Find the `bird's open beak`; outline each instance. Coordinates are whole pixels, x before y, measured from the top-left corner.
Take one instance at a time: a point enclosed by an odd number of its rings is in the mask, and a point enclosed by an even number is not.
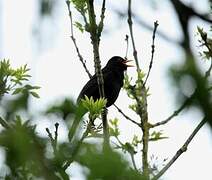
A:
[[[128,62],[132,62],[134,60],[127,60],[123,61],[123,64],[127,66],[125,67],[133,67],[135,66],[131,64],[127,64]]]

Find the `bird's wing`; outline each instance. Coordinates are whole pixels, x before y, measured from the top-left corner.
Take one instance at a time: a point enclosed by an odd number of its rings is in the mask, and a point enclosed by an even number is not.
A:
[[[78,103],[80,99],[84,98],[85,95],[89,97],[93,96],[95,94],[99,93],[98,90],[97,78],[95,74],[85,85],[81,91],[77,99],[77,101]]]
[[[81,91],[77,99],[77,101],[78,103],[80,99],[84,98],[85,95],[89,97],[94,96],[96,96],[92,98],[96,99],[94,98],[97,97],[99,98],[99,91],[98,87],[97,78],[96,74],[94,75],[93,75],[91,79],[87,82]],[[104,79],[104,82],[109,82],[111,81],[110,78],[111,77],[113,73],[110,71],[109,71],[105,68],[103,68],[102,71]]]

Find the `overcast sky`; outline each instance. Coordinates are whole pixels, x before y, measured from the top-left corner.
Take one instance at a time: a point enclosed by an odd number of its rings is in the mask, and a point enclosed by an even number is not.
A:
[[[13,66],[19,66],[27,63],[31,69],[32,83],[42,87],[38,94],[42,97],[38,100],[32,100],[32,107],[31,111],[36,112],[43,110],[46,106],[55,102],[59,101],[64,97],[69,97],[76,99],[79,92],[88,79],[87,75],[79,61],[70,37],[70,28],[69,19],[65,2],[61,1],[57,4],[56,12],[52,20],[44,19],[41,23],[37,14],[37,0],[31,0],[11,1],[13,0],[0,0],[0,58],[10,59]],[[158,36],[156,38],[156,49],[153,67],[148,83],[151,95],[148,100],[148,104],[149,118],[151,122],[161,121],[171,114],[178,106],[174,87],[170,80],[168,69],[173,64],[178,65],[183,62],[183,50]],[[182,155],[163,177],[164,180],[169,180],[188,179],[197,180],[201,179],[208,180],[212,179],[211,171],[212,153],[212,145],[210,128],[205,125],[200,131],[189,146],[188,151]],[[197,109],[190,109],[185,111],[164,127],[157,128],[162,130],[169,139],[150,144],[150,153],[159,157],[158,164],[165,158],[171,158],[180,147],[201,119],[203,114]],[[105,21],[105,30],[101,42],[100,50],[103,67],[109,58],[115,55],[125,56],[125,45],[124,38],[128,31],[127,23],[117,18],[115,14],[107,11]],[[159,30],[163,31],[169,36],[176,40],[182,37],[177,21],[168,0],[163,0],[157,10],[153,10],[148,4],[142,1],[139,5],[133,6],[133,11],[137,13],[147,22],[153,25],[155,20],[159,20]],[[152,33],[140,26],[136,25],[135,30],[136,43],[141,67],[145,72],[148,68],[151,53],[151,43]],[[91,72],[93,73],[92,50],[88,33],[82,33],[75,30],[75,35],[81,51]],[[130,140],[135,133],[141,133],[136,127],[121,117],[113,107],[109,107],[109,118],[120,117],[121,139],[124,141]],[[209,26],[194,18],[190,27],[190,31],[194,49],[197,46],[196,27],[198,25],[209,29]],[[116,103],[120,107],[132,117],[137,118],[128,108],[129,100],[122,90]],[[52,123],[46,120],[37,123],[39,132],[44,132],[46,127],[52,127]],[[120,9],[126,8],[121,1],[115,1],[107,5],[111,10],[116,7]],[[201,11],[205,9],[206,1],[202,0],[195,4]],[[66,130],[60,133],[60,140],[66,139]],[[128,73],[132,78],[135,74],[135,69],[131,68]],[[73,17],[76,21],[79,15],[74,13]],[[130,46],[129,58],[132,58],[132,50]],[[203,69],[208,66],[202,61]],[[139,156],[135,158],[139,160]]]

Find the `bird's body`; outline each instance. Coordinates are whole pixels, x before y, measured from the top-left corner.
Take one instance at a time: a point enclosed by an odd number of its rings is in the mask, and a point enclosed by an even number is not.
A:
[[[126,64],[128,61],[118,56],[114,56],[109,60],[107,64],[102,70],[103,77],[104,81],[104,86],[105,98],[107,99],[107,103],[106,106],[108,107],[112,105],[115,102],[118,97],[121,87],[123,86],[124,72],[127,68],[129,65]],[[92,96],[94,100],[98,99],[100,98],[99,91],[96,73],[85,85],[80,93],[78,97],[78,103],[83,97],[84,99],[85,95],[90,98]]]
[[[107,103],[106,106],[108,107],[112,105],[116,100],[118,97],[121,87],[123,86],[124,72],[127,68],[128,67],[132,65],[130,65],[125,64],[129,61],[118,56],[114,56],[109,60],[107,64],[102,70],[103,77],[104,81],[104,86],[105,98],[107,99]],[[85,98],[86,95],[88,98],[93,97],[94,101],[100,98],[99,91],[96,73],[85,85],[81,91],[79,95],[77,100],[79,104],[81,99]],[[78,126],[82,117],[87,111],[86,109],[81,109],[78,114],[78,115],[74,120],[69,132],[69,141],[71,141]]]

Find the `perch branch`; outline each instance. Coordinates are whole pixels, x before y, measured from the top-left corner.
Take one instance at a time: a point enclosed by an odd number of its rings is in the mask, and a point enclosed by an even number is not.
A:
[[[97,81],[99,90],[100,97],[105,97],[104,86],[104,82],[103,75],[101,69],[101,64],[99,52],[99,46],[100,38],[98,35],[98,27],[96,23],[96,17],[94,7],[94,0],[87,0],[88,13],[89,17],[90,31],[91,41],[93,46],[94,62],[95,68],[95,72],[97,77]],[[109,147],[109,133],[107,121],[107,111],[106,107],[105,107],[102,113],[103,130],[104,138],[104,149],[107,147]],[[101,17],[102,22],[104,18],[104,10],[105,12],[104,6],[105,6],[103,1],[103,11]],[[103,25],[103,21],[101,24]]]

